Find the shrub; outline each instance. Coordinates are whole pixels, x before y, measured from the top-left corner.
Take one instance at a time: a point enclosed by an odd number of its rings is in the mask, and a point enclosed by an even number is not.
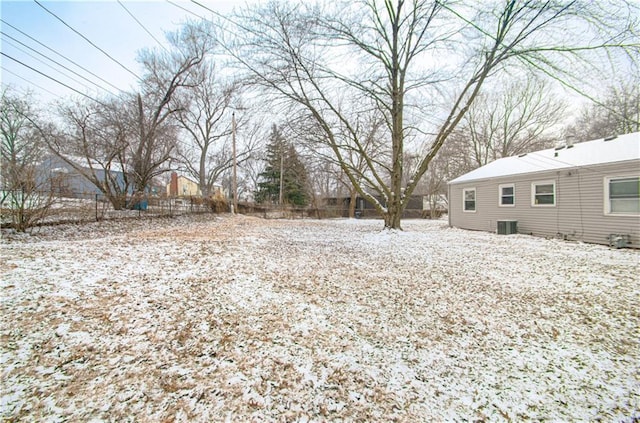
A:
[[[207,198],[203,199],[203,203],[214,213],[223,213],[229,211],[229,206],[227,200],[221,193],[217,193]]]

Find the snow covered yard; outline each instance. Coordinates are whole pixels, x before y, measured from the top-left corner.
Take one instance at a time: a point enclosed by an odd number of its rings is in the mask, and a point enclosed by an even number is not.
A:
[[[193,216],[145,221],[109,222],[46,229],[33,236],[5,236],[2,243],[1,382],[0,406],[3,419],[25,421],[319,421],[577,420],[631,421],[640,417],[640,283],[640,252],[515,235],[509,236],[449,229],[443,221],[404,221],[405,232],[381,232],[381,221],[360,220],[286,221],[240,217]]]

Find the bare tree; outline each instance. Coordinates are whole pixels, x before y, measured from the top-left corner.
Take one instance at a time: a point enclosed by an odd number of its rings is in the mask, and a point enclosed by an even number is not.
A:
[[[197,85],[185,91],[182,97],[183,107],[176,115],[180,127],[188,136],[188,141],[179,146],[178,153],[187,172],[198,181],[203,196],[211,195],[214,184],[219,183],[223,174],[233,166],[234,159],[230,143],[232,135],[232,121],[235,121],[236,141],[237,145],[235,161],[238,166],[249,159],[256,146],[256,138],[257,124],[249,119],[250,115],[247,109],[236,103],[241,89],[240,83],[223,79],[212,62],[204,62],[192,72],[198,81]],[[240,110],[244,112],[235,113]]]
[[[596,52],[598,48],[611,49],[622,48],[637,53],[639,47],[628,40],[633,34],[625,30],[628,19],[624,16],[618,28],[601,26],[588,37],[583,36],[603,20],[590,15],[587,6],[577,2],[535,2],[511,0],[495,3],[477,2],[469,3],[442,1],[371,0],[322,5],[269,3],[265,8],[238,17],[243,31],[233,51],[236,57],[253,75],[256,83],[296,105],[315,120],[324,133],[326,142],[345,174],[361,195],[373,203],[383,217],[386,228],[400,228],[401,215],[418,183],[440,148],[456,128],[480,94],[486,81],[504,72],[508,66],[522,65],[562,77],[557,58],[571,56],[574,61],[583,54]],[[372,106],[384,117],[389,161],[380,163],[369,156],[352,117]],[[428,141],[413,174],[403,185],[405,141],[420,137]],[[349,163],[346,152],[361,154],[368,170],[359,174]],[[615,36],[603,34],[604,30],[616,30]],[[613,23],[620,16],[604,16]],[[429,104],[418,107],[413,105],[426,100]],[[581,34],[572,33],[573,27]]]
[[[39,140],[39,136],[35,133],[32,121],[35,119],[35,113],[31,107],[32,101],[29,96],[20,97],[9,88],[4,88],[2,92],[0,114],[0,128],[2,136],[2,170],[1,174],[3,191],[17,190],[26,178],[24,176],[34,164],[42,156],[42,146]]]
[[[61,106],[59,110],[61,120],[60,131],[45,133],[44,137],[50,150],[73,169],[96,187],[117,211],[126,207],[126,199],[132,184],[128,167],[127,155],[129,146],[130,136],[128,124],[127,102],[121,98],[112,98],[99,103],[87,100],[81,100]]]
[[[263,149],[257,148],[252,151],[252,152],[242,164],[241,169],[238,186],[239,192],[239,198],[251,198],[252,201],[255,201],[254,194],[257,191],[261,173],[263,173],[266,165],[266,155]]]
[[[46,217],[54,200],[51,191],[51,178],[47,173],[43,173],[39,166],[45,151],[44,145],[38,127],[45,124],[39,122],[39,113],[32,107],[33,101],[30,95],[21,96],[8,88],[3,88],[0,103],[0,132],[2,136],[0,154],[0,172],[1,182],[0,201],[3,213],[9,211],[15,230],[24,231]]]
[[[469,155],[465,154],[466,145],[459,143],[457,139],[452,137],[442,147],[432,161],[421,182],[423,186],[423,191],[427,199],[429,213],[428,218],[438,218],[443,207],[448,207],[447,188],[447,182],[465,173],[474,168]]]
[[[220,143],[231,134],[231,119],[229,109],[237,91],[237,86],[233,84],[226,84],[220,81],[213,63],[204,63],[193,71],[201,76],[196,77],[202,82],[184,93],[183,108],[176,115],[180,128],[189,135],[189,141],[183,146],[179,146],[178,152],[188,173],[197,180],[203,196],[208,196],[221,171],[212,161],[215,163],[216,151],[212,151],[218,142]]]
[[[132,127],[135,138],[130,145],[130,163],[136,192],[144,192],[151,180],[167,170],[165,165],[171,157],[176,145],[175,132],[172,127],[173,123],[169,118],[184,108],[178,100],[178,91],[189,88],[193,89],[203,82],[202,77],[198,77],[196,70],[204,60],[212,45],[210,29],[207,24],[186,24],[179,32],[169,34],[168,38],[173,47],[171,52],[156,50],[143,50],[138,57],[146,72],[143,79],[141,92],[132,97],[132,102],[135,106],[132,110]]]
[[[578,141],[591,140],[619,134],[623,134],[640,131],[640,75],[620,82],[615,85],[609,87],[604,99],[583,108],[575,123],[565,130],[567,136],[572,136]]]
[[[308,179],[310,199],[310,205],[314,208],[318,208],[322,206],[323,199],[336,196],[336,185],[338,182],[338,176],[336,170],[340,170],[333,163],[315,155],[306,154],[303,158],[308,175]]]
[[[295,139],[303,149],[306,160],[317,173],[332,177],[337,184],[335,188],[335,195],[340,197],[343,189],[347,191],[349,202],[349,217],[355,217],[356,201],[359,191],[342,169],[344,165],[348,166],[357,179],[361,181],[365,190],[377,194],[375,185],[367,182],[371,176],[370,165],[385,171],[385,164],[389,158],[390,152],[384,141],[386,137],[386,128],[384,118],[375,107],[359,109],[357,105],[346,99],[343,105],[345,116],[352,109],[354,114],[350,118],[353,123],[352,131],[342,128],[336,128],[335,136],[340,138],[343,150],[340,162],[327,144],[326,133],[313,116],[303,113],[296,119],[289,121],[287,126],[291,139]],[[353,147],[357,142],[358,148]]]
[[[484,165],[499,158],[521,154],[553,146],[556,135],[553,130],[564,119],[566,107],[561,100],[556,100],[544,82],[529,78],[523,85],[517,82],[507,85],[501,90],[492,91],[478,96],[461,121],[457,129],[451,134],[451,138],[457,138],[462,146],[460,153],[469,155],[472,160],[468,171]]]
[[[207,27],[203,25],[186,24],[181,31],[168,35],[174,49],[170,52],[143,50],[139,58],[146,71],[139,93],[124,93],[119,96],[97,102],[81,101],[61,107],[64,129],[59,135],[44,134],[49,148],[75,170],[96,186],[117,210],[126,206],[126,196],[132,192],[144,192],[153,178],[167,171],[167,163],[173,156],[178,137],[177,127],[171,117],[183,108],[177,100],[179,90],[195,87],[201,82],[193,71],[202,62],[210,47],[211,41]]]

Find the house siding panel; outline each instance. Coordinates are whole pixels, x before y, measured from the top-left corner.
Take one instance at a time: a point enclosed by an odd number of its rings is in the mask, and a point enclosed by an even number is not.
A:
[[[609,234],[629,234],[632,247],[640,248],[640,216],[626,216],[606,215],[604,210],[605,198],[604,182],[606,177],[640,176],[640,160],[599,165],[586,168],[574,168],[535,173],[524,174],[450,184],[449,188],[450,200],[450,225],[467,229],[489,231],[497,231],[497,220],[518,220],[518,233],[549,237],[554,237],[608,245]],[[555,180],[556,188],[555,207],[531,206],[531,196],[532,182]],[[476,187],[477,209],[475,213],[464,213],[457,204],[461,202],[463,188]],[[515,207],[499,207],[498,185],[515,183]]]
[[[90,180],[84,175],[94,175],[102,184],[105,180],[106,171],[96,166],[93,170],[85,166],[79,171],[60,158],[55,156],[47,156],[39,165],[39,171],[47,178],[59,178],[58,185],[64,189],[58,189],[57,194],[76,196],[93,195],[101,192],[99,188]],[[125,179],[124,175],[121,171],[111,170],[110,175],[123,190],[125,186]],[[84,162],[80,162],[77,166],[83,166]],[[131,193],[131,188],[128,186],[128,193]]]

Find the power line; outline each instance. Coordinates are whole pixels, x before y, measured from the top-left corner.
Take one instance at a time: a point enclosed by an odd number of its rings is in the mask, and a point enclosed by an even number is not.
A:
[[[76,79],[70,77],[54,67],[24,50],[7,40],[2,41],[11,46],[15,49],[19,51],[37,61],[48,67],[61,75],[68,78],[72,81],[90,91],[90,88],[86,85]]]
[[[45,48],[71,63],[84,71],[100,80],[118,91],[122,91],[121,89],[82,66],[48,46],[34,38],[12,25],[0,18],[0,22],[10,27]]]
[[[101,89],[110,92],[110,91],[99,85],[87,78],[62,64],[43,54],[22,42],[7,34],[1,31],[0,30],[0,34],[7,37],[52,62],[79,77]],[[22,52],[39,61],[54,70],[68,77],[75,82],[83,86],[89,90],[89,87],[78,81],[64,74],[47,63],[25,51],[5,40],[5,42]]]
[[[231,24],[235,27],[242,29],[240,30],[244,30],[247,28],[244,28],[242,24],[237,22],[225,15],[210,8],[196,0],[191,0],[191,2],[207,10],[219,18],[230,23]]]
[[[8,69],[1,65],[1,69],[8,73],[13,75],[18,78],[44,91],[45,91],[54,96],[58,95],[41,86],[27,79]]]
[[[78,31],[72,27],[54,13],[41,4],[38,0],[34,0],[35,3],[39,5],[39,6],[57,19],[67,27],[81,37],[91,45],[97,49],[132,75],[142,82],[142,79],[136,74],[121,63],[103,50]]]
[[[191,0],[191,2],[205,9],[218,16],[222,16],[219,13],[202,4],[195,0]]]
[[[105,105],[98,100],[62,82],[24,63],[10,56],[5,53],[0,51],[0,54],[14,61],[35,72],[75,92],[102,105]]]
[[[169,52],[169,50],[151,33],[134,15],[130,10],[126,8],[124,4],[119,0],[117,0],[118,4],[139,24],[142,29],[160,45],[165,51]]]
[[[189,13],[202,20],[208,20],[203,17],[188,9],[170,0],[166,0],[168,3],[188,13]]]
[[[243,28],[242,27],[242,25],[241,25],[237,22],[221,13],[210,8],[196,0],[191,0],[191,2],[207,10],[216,16],[228,22],[237,27]]]

